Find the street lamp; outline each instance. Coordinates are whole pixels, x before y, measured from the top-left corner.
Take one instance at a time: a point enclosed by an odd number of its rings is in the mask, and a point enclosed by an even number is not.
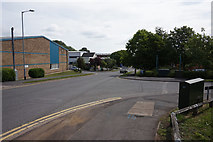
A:
[[[34,10],[30,9],[31,10],[23,11],[21,12],[22,24],[22,41],[23,55],[23,60],[24,74],[24,80],[26,80],[26,76],[25,65],[25,59],[24,46],[24,27],[23,18],[23,14],[26,12],[34,12]]]

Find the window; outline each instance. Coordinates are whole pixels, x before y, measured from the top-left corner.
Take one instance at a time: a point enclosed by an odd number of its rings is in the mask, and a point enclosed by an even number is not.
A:
[[[59,64],[50,64],[50,69],[58,69],[59,68]]]

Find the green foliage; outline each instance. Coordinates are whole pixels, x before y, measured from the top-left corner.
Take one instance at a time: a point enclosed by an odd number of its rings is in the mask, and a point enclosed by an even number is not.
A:
[[[192,113],[192,112],[187,113],[179,114],[177,116],[180,132],[182,139],[188,141],[186,140],[194,141],[192,140],[203,141],[211,141],[213,137],[212,132],[213,121],[212,120],[212,114],[213,108],[208,108],[208,105],[204,105],[204,106],[198,109],[198,113],[195,117]]]
[[[37,78],[44,77],[45,73],[44,69],[40,68],[32,68],[34,69],[30,69],[28,72],[29,76],[33,78]]]
[[[122,63],[125,67],[125,58],[127,53],[126,50],[119,50],[121,51],[113,52],[110,56],[110,58],[115,60],[116,61],[116,65],[119,67],[120,67]]]
[[[181,61],[182,61],[181,65],[184,70],[190,70],[194,68],[201,68],[213,70],[213,39],[209,36],[208,36],[203,33],[202,35],[197,33],[197,35],[192,28],[185,26],[178,28],[175,27],[169,34],[161,28],[157,27],[156,29],[156,33],[154,34],[145,30],[146,29],[139,30],[135,33],[133,37],[127,42],[126,47],[126,55],[120,55],[120,51],[115,52],[110,56],[115,59],[117,64],[118,64],[122,61],[126,63],[126,65],[136,68],[152,70],[156,67],[156,58],[158,54],[158,67],[164,66],[168,66],[172,69],[178,66],[180,60],[179,58],[181,54]],[[123,56],[123,60],[119,59]]]
[[[199,78],[197,77],[201,78],[205,78],[206,74],[206,72],[202,71],[184,71],[183,73],[183,77],[188,79]]]
[[[213,52],[213,47],[212,49],[213,42],[209,36],[202,35],[198,34],[194,34],[189,40],[187,44],[185,44],[185,45],[186,60],[185,61],[189,68],[192,68],[196,66],[207,69],[211,69],[213,64],[213,60],[211,54],[209,53]]]
[[[83,69],[85,68],[85,63],[83,58],[81,57],[80,56],[77,60],[77,67]]]
[[[113,59],[107,59],[103,60],[106,62],[106,68],[110,68],[111,69],[116,65],[116,61]]]
[[[13,69],[7,68],[2,68],[0,69],[0,73],[2,76],[2,82],[9,81],[15,81],[15,76],[16,78],[15,71]]]
[[[127,52],[129,55],[130,59],[129,59],[131,63],[130,64],[135,68],[149,69],[153,69],[155,67],[156,55],[160,54],[161,49],[164,47],[164,43],[162,37],[156,34],[154,34],[143,29],[144,30],[139,30],[133,37],[133,38],[129,40],[127,44],[126,43]]]
[[[89,71],[91,66],[89,65],[91,64],[86,64],[84,69]]]
[[[64,47],[70,51],[76,51],[73,47],[69,46],[68,46],[62,41],[57,40],[53,40],[53,42],[55,42],[60,45]]]
[[[101,60],[101,68],[105,68],[107,65],[107,63],[103,60]]]
[[[91,51],[89,50],[85,47],[83,47],[83,48],[78,51],[85,51],[89,53]]]
[[[155,70],[146,70],[143,74],[137,73],[135,74],[140,76],[143,77],[157,77],[158,75],[157,71]]]

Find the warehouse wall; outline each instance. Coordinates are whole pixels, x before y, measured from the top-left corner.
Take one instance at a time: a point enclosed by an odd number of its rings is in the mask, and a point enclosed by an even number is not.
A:
[[[50,51],[52,50],[51,46],[53,43],[47,39],[43,37],[38,37],[40,38],[30,38],[24,39],[25,57],[25,64],[29,66],[26,69],[26,76],[29,77],[28,74],[29,69],[34,68],[42,68],[44,69],[46,74],[50,74],[51,73],[64,71],[67,69],[66,50],[54,44],[54,49],[59,51],[58,52],[58,56],[54,56],[55,52],[54,55],[53,53],[52,60],[58,60],[59,65],[59,69],[50,69],[51,58],[50,56],[52,55]],[[12,47],[12,42],[11,40],[8,40],[4,41],[0,41],[0,44],[2,44],[2,48],[0,49],[2,54],[2,62],[1,67],[12,68],[13,68]],[[15,58],[15,62],[16,68],[18,71],[18,78],[20,79],[24,77],[23,56],[22,44],[22,40],[14,40]]]

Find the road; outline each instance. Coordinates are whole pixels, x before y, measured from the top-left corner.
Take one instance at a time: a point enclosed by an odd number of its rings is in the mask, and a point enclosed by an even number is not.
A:
[[[89,102],[112,97],[120,97],[124,98],[128,97],[145,96],[157,95],[166,94],[176,94],[178,91],[178,82],[156,82],[127,80],[118,78],[119,74],[118,72],[101,72],[94,75],[67,79],[43,83],[35,85],[24,87],[3,90],[2,100],[3,108],[2,114],[3,130],[2,128],[3,133],[11,129],[41,117],[63,109],[82,104]]]
[[[176,94],[178,91],[178,82],[164,82],[142,81],[127,80],[118,78],[119,74],[118,72],[100,72],[95,75],[80,77],[43,83],[35,85],[24,87],[3,90],[2,100],[3,108],[2,116],[3,128],[3,133],[11,129],[41,117],[63,109],[82,104],[89,102],[112,97],[120,97],[124,98],[128,97],[145,96],[157,95],[166,94]]]

